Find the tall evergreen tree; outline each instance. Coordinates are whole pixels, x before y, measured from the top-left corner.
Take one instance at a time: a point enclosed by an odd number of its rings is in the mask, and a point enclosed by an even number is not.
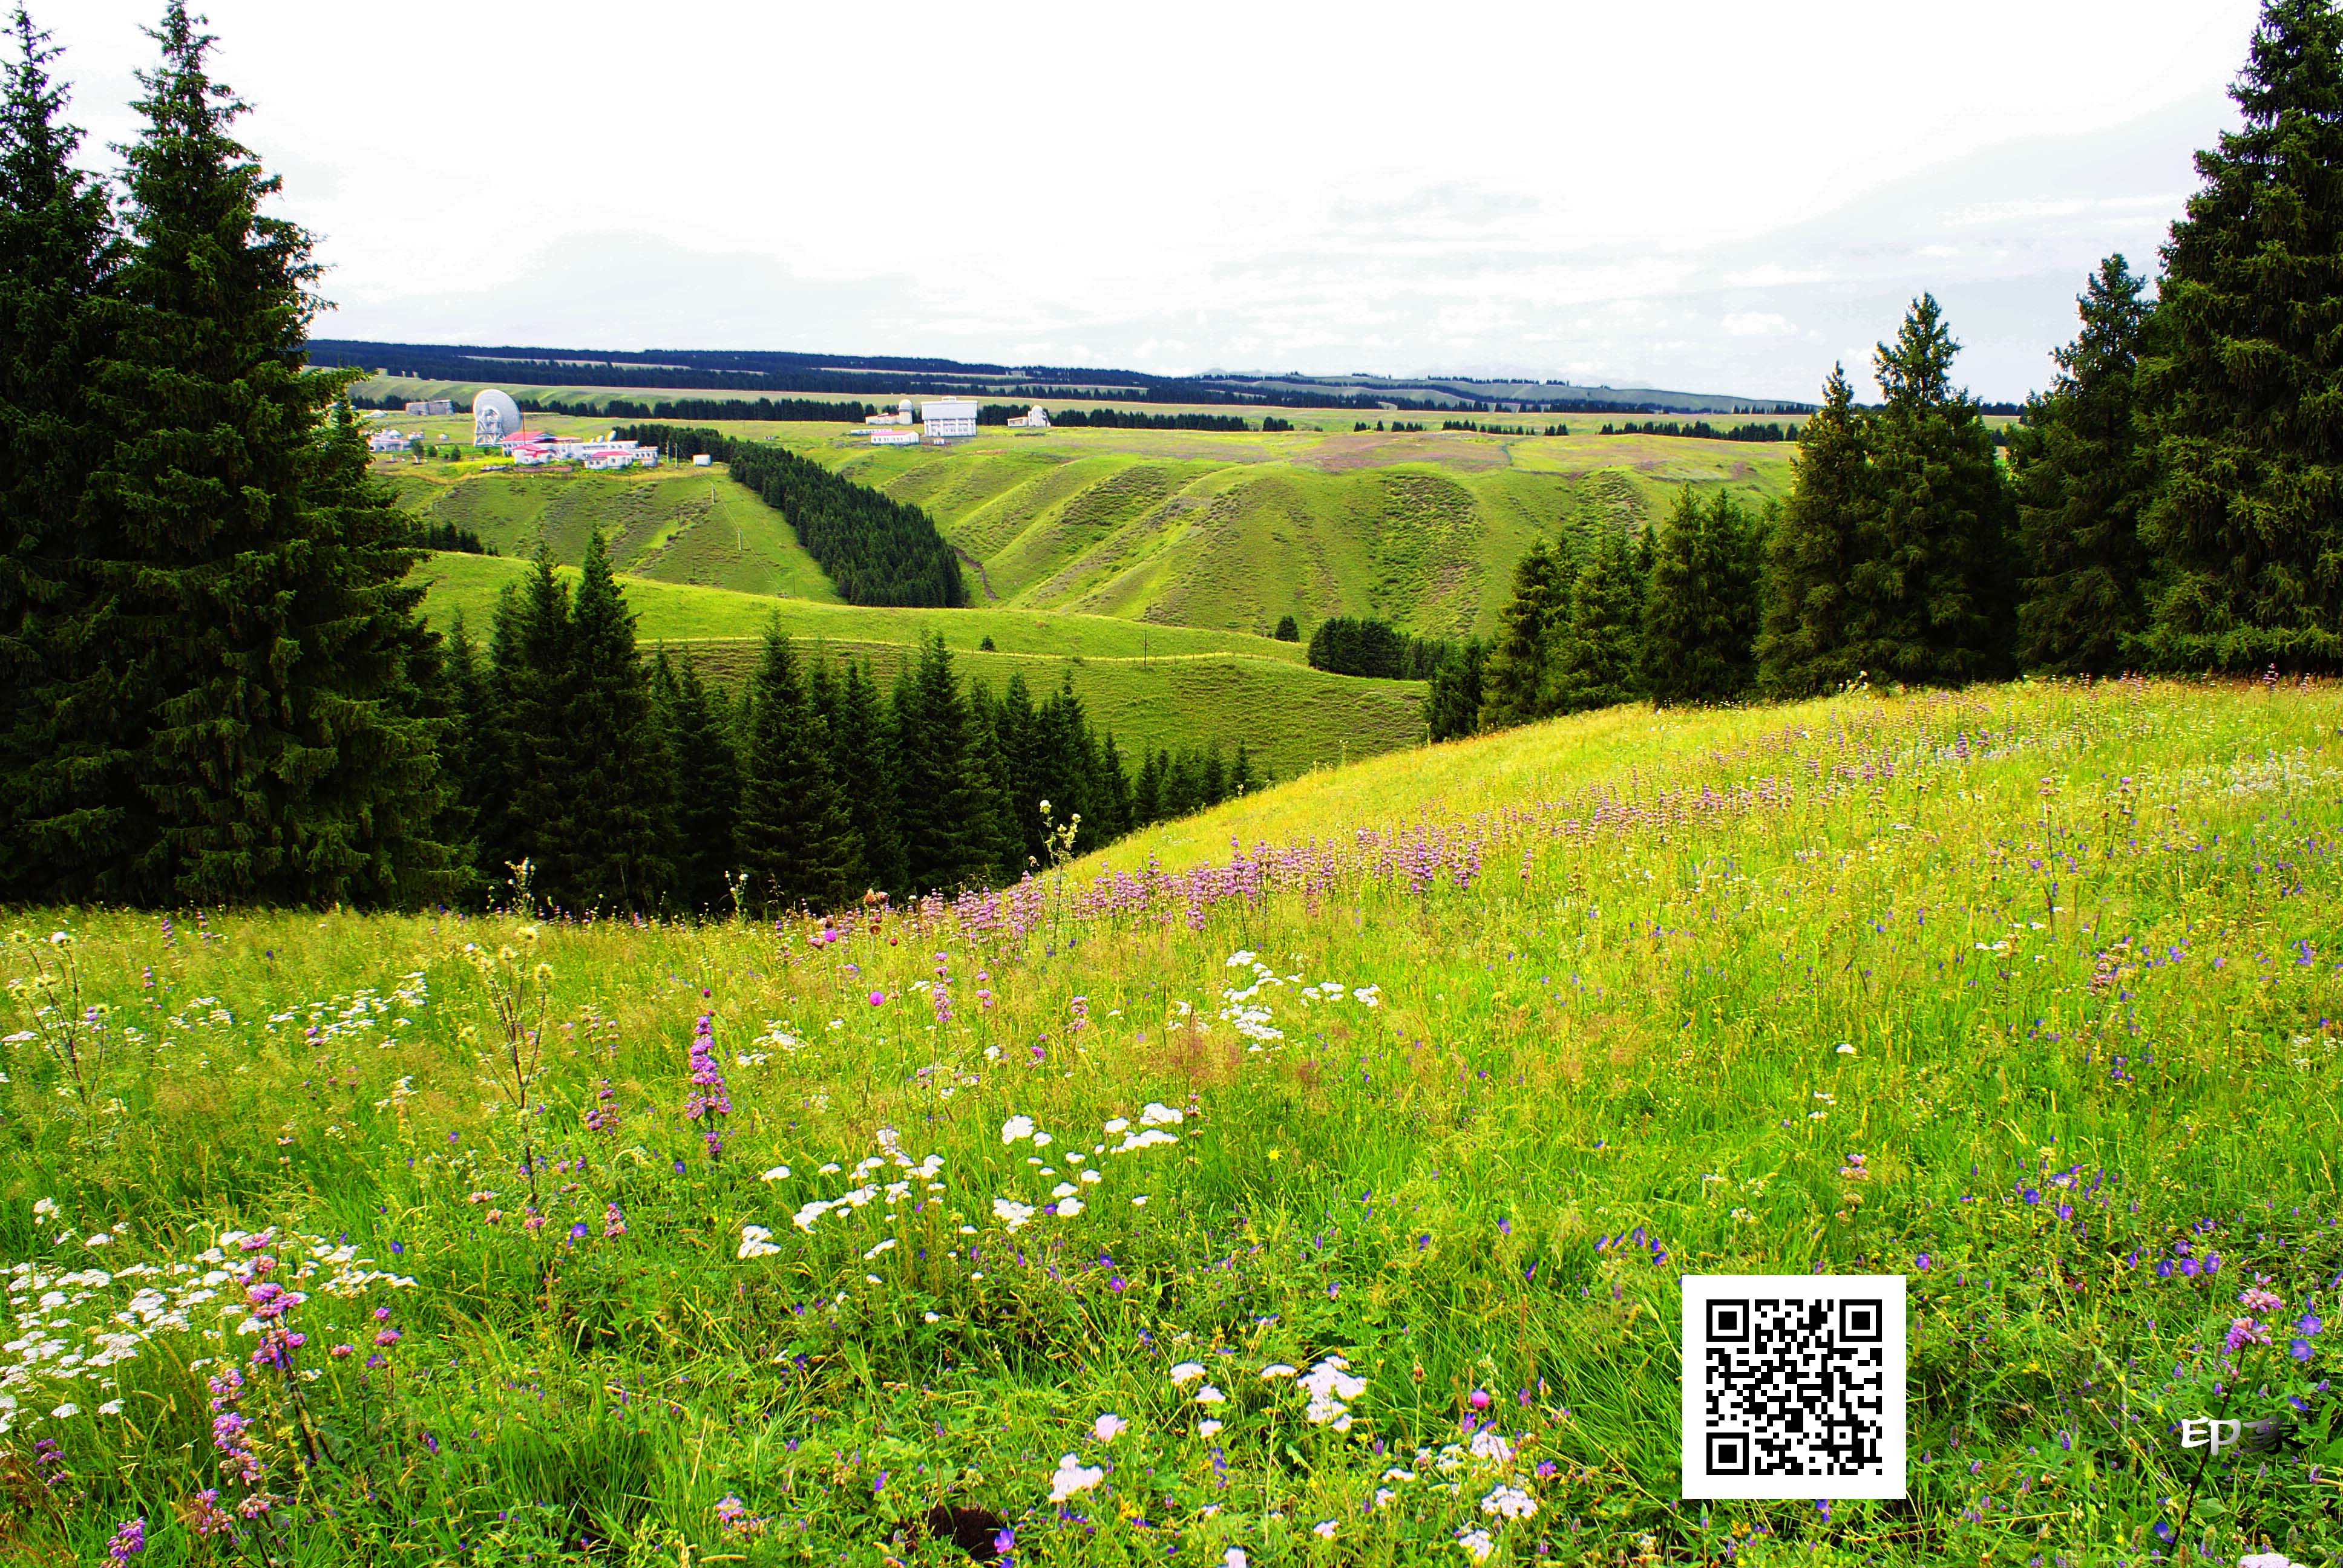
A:
[[[1551,713],[1547,674],[1554,635],[1567,615],[1571,585],[1564,559],[1546,539],[1539,538],[1514,567],[1512,597],[1501,614],[1499,630],[1487,655],[1480,727],[1492,729],[1534,721]]]
[[[1885,405],[1865,423],[1870,458],[1870,515],[1857,563],[1849,576],[1848,656],[1874,676],[1916,684],[1956,685],[1997,674],[2006,666],[2013,613],[2012,578],[2006,551],[2014,518],[2007,479],[1976,403],[1951,383],[1952,362],[1959,351],[1931,295],[1916,299],[1893,344],[1880,344],[1875,361]]]
[[[285,900],[348,899],[369,904],[413,904],[453,896],[466,877],[444,834],[463,834],[464,814],[446,760],[456,722],[440,638],[420,618],[425,588],[407,578],[422,553],[412,546],[414,528],[387,486],[371,477],[365,441],[347,397],[337,398],[304,488],[308,536],[290,622],[294,642],[311,667],[315,699],[302,733],[317,772],[306,787],[315,819],[305,864],[272,892]]]
[[[634,618],[615,579],[601,533],[590,535],[572,606],[570,634],[571,678],[566,747],[568,831],[557,859],[567,902],[578,909],[649,910],[661,902],[672,879],[675,771],[634,632]]]
[[[2343,18],[2330,0],[2266,0],[2243,74],[2231,89],[2243,126],[2196,158],[2201,184],[2167,244],[2157,348],[2139,364],[2138,394],[2155,444],[2158,486],[2141,528],[2161,570],[2148,643],[2167,668],[2247,670],[2270,664],[2329,671],[2343,666]]]
[[[2111,673],[2124,667],[2142,626],[2145,564],[2138,521],[2151,488],[2147,450],[2137,436],[2133,382],[2150,314],[2145,280],[2131,274],[2121,254],[2105,259],[2078,300],[2083,328],[2073,343],[2053,353],[2059,370],[2049,394],[2030,400],[2008,452],[2016,499],[2019,588],[2016,658],[2021,668],[2049,673]]]
[[[766,633],[761,661],[753,679],[741,799],[735,828],[738,866],[749,877],[747,895],[760,910],[805,904],[818,910],[838,908],[850,896],[849,874],[860,857],[848,809],[831,770],[829,741],[787,638],[775,625]]]
[[[1486,648],[1476,637],[1451,651],[1433,674],[1426,703],[1427,738],[1435,742],[1468,737],[1479,731],[1483,697]]]
[[[733,869],[735,826],[741,789],[741,769],[725,716],[713,702],[692,660],[687,656],[679,672],[669,671],[662,651],[658,667],[667,677],[655,680],[676,778],[673,864],[675,900],[686,909],[701,912],[728,910],[729,895],[727,875]]]
[[[892,767],[893,748],[885,702],[867,667],[849,663],[839,689],[839,722],[831,737],[833,770],[845,797],[860,854],[850,880],[851,890],[898,891],[907,887]]]
[[[491,707],[503,721],[498,731],[501,795],[482,803],[484,875],[501,898],[522,874],[518,869],[527,861],[533,895],[568,900],[571,870],[566,860],[567,847],[574,839],[568,777],[568,717],[575,687],[569,591],[554,568],[549,551],[540,546],[520,592],[500,595],[491,637]]]
[[[369,817],[371,796],[349,779],[367,759],[423,759],[382,694],[379,662],[355,656],[376,616],[397,617],[371,571],[387,555],[357,547],[331,510],[311,505],[319,418],[345,378],[303,371],[316,267],[305,231],[261,210],[278,187],[231,134],[245,106],[206,73],[210,45],[179,0],[170,0],[157,31],[162,63],[141,76],[143,130],[126,153],[132,248],[118,278],[127,311],[93,397],[110,443],[90,481],[81,558],[111,605],[123,673],[113,699],[135,726],[126,776],[136,798],[117,795],[122,779],[93,781],[93,796],[123,811],[132,839],[115,890],[135,899],[320,900],[371,893],[353,846],[371,832],[406,829]],[[382,862],[410,858],[385,846]]]
[[[468,899],[492,882],[487,873],[490,839],[502,831],[507,785],[502,764],[503,718],[493,705],[494,678],[458,610],[452,619],[446,643],[446,681],[451,721],[442,744],[442,761],[455,798],[448,829],[440,839],[458,854],[458,896]]]
[[[1768,542],[1757,652],[1760,685],[1769,697],[1793,699],[1826,692],[1854,678],[1860,668],[1852,656],[1848,587],[1875,514],[1862,412],[1856,408],[1843,366],[1834,366],[1820,408],[1801,426],[1792,492]]]
[[[1755,523],[1729,493],[1720,488],[1704,507],[1688,484],[1680,491],[1676,506],[1654,548],[1644,621],[1643,673],[1647,691],[1659,705],[1733,700],[1745,694],[1754,678],[1758,558]]]
[[[1550,693],[1545,705],[1554,713],[1573,713],[1629,702],[1639,697],[1641,632],[1634,548],[1623,530],[1614,530],[1594,548],[1573,584],[1567,617],[1555,638],[1549,671]]]
[[[121,250],[104,186],[72,166],[81,134],[63,120],[67,93],[50,73],[58,54],[19,6],[7,28],[15,49],[0,97],[0,902],[84,900],[131,891],[117,869],[130,859],[140,812],[129,763],[137,728],[119,698],[122,671],[114,603],[84,563],[85,477],[104,458],[106,433],[91,403],[96,363],[109,355],[122,311],[113,289]]]
[[[895,770],[908,886],[913,893],[952,889],[983,878],[990,867],[992,805],[979,776],[980,759],[968,702],[956,679],[940,633],[930,639],[898,689]]]

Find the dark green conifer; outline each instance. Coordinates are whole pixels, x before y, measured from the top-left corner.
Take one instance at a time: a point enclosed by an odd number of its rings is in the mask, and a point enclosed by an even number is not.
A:
[[[833,772],[845,797],[860,854],[849,890],[901,891],[907,881],[898,823],[895,787],[891,764],[893,749],[886,709],[879,688],[867,668],[849,663],[839,689],[839,723],[832,736]]]
[[[679,670],[654,683],[661,688],[663,719],[676,776],[674,870],[675,901],[694,912],[729,912],[730,903],[727,876],[734,868],[735,825],[741,789],[741,769],[726,719],[710,697],[692,660],[687,656]],[[667,670],[664,651],[659,668]]]
[[[648,910],[657,907],[670,888],[674,870],[668,855],[674,841],[675,770],[628,611],[598,529],[589,537],[570,618],[571,684],[567,738],[568,829],[556,859],[566,902],[576,910]]]
[[[1434,742],[1463,738],[1478,732],[1483,707],[1486,655],[1485,645],[1476,637],[1451,651],[1432,676],[1426,705],[1427,735]]]
[[[458,849],[467,826],[457,778],[446,765],[458,722],[440,638],[421,620],[424,587],[407,579],[422,553],[413,547],[413,521],[397,506],[390,487],[369,474],[367,449],[347,397],[337,400],[304,487],[309,548],[297,561],[289,638],[311,669],[312,706],[297,733],[317,772],[305,786],[312,826],[301,859],[268,895],[281,901],[412,905],[453,898],[468,878]]]
[[[1893,345],[1880,344],[1875,363],[1885,402],[1865,423],[1871,509],[1856,564],[1848,577],[1848,658],[1874,678],[1931,685],[1956,685],[1993,676],[2006,668],[2013,622],[2013,578],[2006,552],[2014,518],[2008,482],[1975,402],[1951,382],[1952,361],[1959,351],[1932,296],[1923,295],[1911,307]]]
[[[501,902],[525,875],[534,896],[568,904],[572,872],[565,855],[573,839],[568,727],[574,689],[570,598],[567,583],[556,573],[548,549],[540,547],[520,592],[500,595],[490,640],[492,708],[499,716],[501,796],[482,802],[484,874]]]
[[[2243,126],[2196,157],[2201,183],[2167,244],[2157,346],[2139,364],[2137,393],[2152,436],[2158,484],[2141,530],[2161,569],[2148,644],[2165,668],[2247,671],[2268,665],[2331,671],[2343,666],[2343,456],[2335,410],[2343,401],[2343,16],[2329,0],[2266,0],[2244,70],[2231,89]]]
[[[764,910],[804,905],[819,910],[839,908],[850,896],[849,875],[860,858],[850,817],[830,769],[830,742],[789,645],[776,625],[766,633],[761,661],[751,683],[750,729],[745,751],[743,789],[736,827],[736,853],[751,906]]]
[[[1850,653],[1849,578],[1860,561],[1875,513],[1862,412],[1856,408],[1842,366],[1834,366],[1820,408],[1801,426],[1791,495],[1768,541],[1757,654],[1760,689],[1774,698],[1796,699],[1832,690],[1852,679],[1860,669]]]
[[[2136,435],[2134,376],[2151,311],[2145,284],[2117,254],[2104,261],[2078,300],[2083,328],[2073,343],[2053,353],[2059,370],[2049,394],[2031,399],[2011,441],[2009,458],[2016,500],[2019,586],[2016,659],[2022,668],[2051,674],[2113,673],[2127,664],[2143,623],[2144,558],[2137,525],[2152,485],[2146,449]]]
[[[1729,493],[1720,488],[1704,506],[1687,484],[1654,548],[1644,611],[1642,675],[1653,700],[1659,705],[1730,701],[1745,695],[1754,679],[1758,566],[1755,524]]]
[[[949,654],[940,634],[931,637],[899,687],[895,732],[898,799],[908,886],[912,893],[952,890],[984,879],[992,866],[994,807],[980,776],[981,760],[967,700],[952,671]]]
[[[132,248],[118,278],[128,310],[93,398],[111,440],[90,480],[84,562],[110,602],[123,673],[112,699],[145,730],[132,739],[133,827],[117,890],[136,900],[268,900],[311,902],[364,894],[350,846],[372,831],[366,792],[347,789],[345,759],[414,758],[413,735],[391,724],[369,675],[345,663],[354,635],[389,603],[335,519],[309,505],[319,417],[345,378],[303,370],[317,269],[307,232],[262,210],[278,187],[230,132],[246,107],[206,69],[212,39],[197,30],[182,0],[169,0],[159,30],[160,66],[141,75],[143,131],[125,151]]]
[[[126,896],[134,890],[123,873],[147,823],[130,766],[142,726],[121,700],[128,659],[113,600],[85,558],[126,555],[118,528],[96,533],[84,502],[87,475],[103,462],[108,433],[91,403],[96,363],[109,355],[122,311],[113,289],[122,251],[103,185],[72,165],[81,133],[63,121],[67,93],[50,73],[58,54],[19,6],[7,28],[15,49],[0,98],[0,903]]]
[[[1566,618],[1554,638],[1549,669],[1550,691],[1544,705],[1551,712],[1567,714],[1634,701],[1640,694],[1639,664],[1641,643],[1634,549],[1624,531],[1614,530],[1596,546],[1573,585]]]
[[[1490,649],[1485,668],[1480,727],[1490,730],[1530,722],[1551,714],[1549,668],[1554,638],[1569,609],[1570,584],[1564,559],[1547,540],[1541,537],[1514,566],[1512,598],[1500,615],[1499,629]]]

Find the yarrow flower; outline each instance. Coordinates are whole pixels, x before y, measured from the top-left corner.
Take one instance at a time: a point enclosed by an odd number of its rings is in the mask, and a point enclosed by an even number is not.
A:
[[[1096,1487],[1104,1478],[1105,1472],[1102,1467],[1081,1465],[1075,1453],[1063,1454],[1051,1478],[1051,1490],[1048,1500],[1054,1504],[1063,1503],[1072,1496]]]
[[[1493,1551],[1493,1541],[1484,1529],[1459,1530],[1455,1543],[1474,1563],[1484,1563]]]
[[[1534,1516],[1539,1509],[1535,1500],[1523,1489],[1501,1483],[1481,1501],[1480,1509],[1485,1513],[1501,1516],[1507,1519],[1526,1519]]]

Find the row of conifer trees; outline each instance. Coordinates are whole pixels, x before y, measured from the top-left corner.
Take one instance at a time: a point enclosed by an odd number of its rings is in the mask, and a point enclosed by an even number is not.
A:
[[[2202,186],[2172,227],[2155,288],[2114,255],[2087,281],[2077,338],[2056,353],[2053,387],[2027,402],[2001,463],[1977,403],[1953,383],[1956,344],[1933,297],[1920,297],[1873,365],[1883,400],[1861,407],[1842,368],[1801,432],[1791,495],[1755,517],[1722,493],[1704,505],[1687,491],[1664,526],[1539,544],[1516,567],[1513,595],[1489,648],[1461,650],[1436,677],[1431,707],[1436,739],[1644,697],[1662,702],[1807,697],[1860,680],[1946,686],[2019,673],[2325,671],[2343,669],[2343,23],[2330,0],[2268,0],[2234,96],[2243,125],[2197,158]]]
[[[423,624],[417,528],[375,478],[345,393],[354,372],[309,370],[302,347],[319,302],[309,235],[262,210],[277,184],[232,134],[244,106],[206,68],[213,43],[180,0],[168,0],[118,183],[83,172],[49,39],[18,9],[0,116],[0,903],[417,905],[489,895],[528,861],[536,896],[568,909],[703,909],[856,895],[1011,879],[1049,852],[1038,800],[1047,794],[1060,827],[1081,811],[1081,849],[1144,822],[1208,805],[1254,782],[1247,754],[1151,752],[1133,776],[1066,691],[1036,705],[1019,681],[998,699],[958,681],[939,642],[885,693],[864,669],[804,668],[778,638],[739,704],[718,696],[689,668],[646,667],[599,540],[573,595],[547,563],[498,614],[486,649]],[[800,531],[811,528],[870,599],[889,597],[868,578],[919,568],[926,601],[956,602],[957,566],[922,516],[767,462]]]
[[[462,819],[454,826],[480,882],[508,900],[521,894],[561,911],[834,908],[873,890],[893,893],[1011,882],[1063,853],[1084,853],[1144,824],[1203,808],[1263,782],[1242,745],[1227,766],[1217,750],[1148,751],[1134,776],[1112,738],[1096,731],[1069,685],[1036,703],[1021,674],[999,695],[958,676],[940,636],[883,684],[867,666],[798,648],[777,631],[767,634],[755,671],[730,696],[661,650],[646,664],[600,536],[594,536],[574,592],[543,553],[524,586],[501,597],[483,648],[459,623],[450,633],[448,663],[458,722],[445,742]]]

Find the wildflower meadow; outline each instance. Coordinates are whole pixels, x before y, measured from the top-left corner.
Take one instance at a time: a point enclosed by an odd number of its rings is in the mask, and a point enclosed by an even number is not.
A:
[[[12,1319],[0,1372],[0,1561],[33,1563],[1191,1563],[1966,1562],[2056,1565],[2343,1559],[2338,1080],[2343,1006],[2343,701],[2329,686],[2119,681],[1679,714],[1631,708],[1317,774],[1002,890],[769,920],[556,920],[515,892],[493,911],[17,911],[0,1090],[0,1251]],[[1910,1497],[1898,1502],[1684,1503],[1677,1488],[1681,1275],[1903,1273],[1910,1294]],[[2183,1442],[2212,1421],[2238,1423],[2223,1452]]]

